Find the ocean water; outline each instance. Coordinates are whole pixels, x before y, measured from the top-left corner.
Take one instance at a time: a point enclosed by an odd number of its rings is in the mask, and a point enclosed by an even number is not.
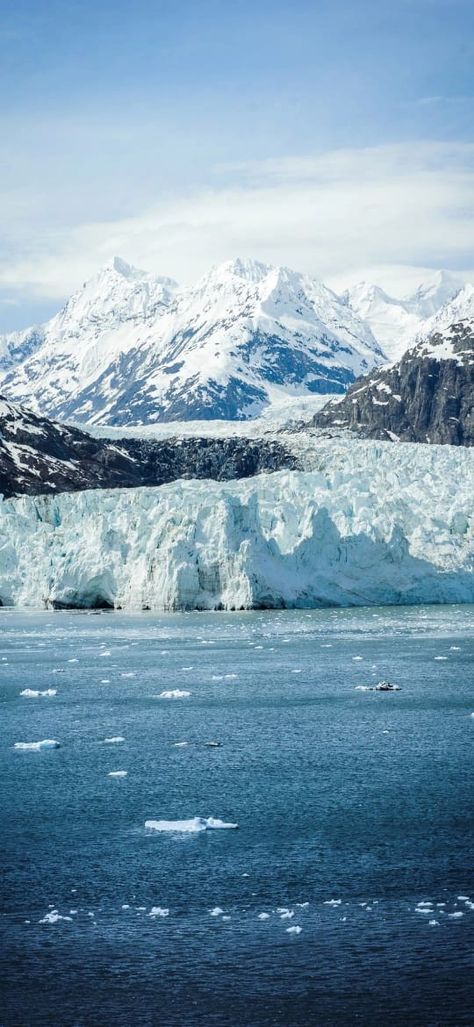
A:
[[[474,936],[474,885],[472,873],[473,607],[422,608],[159,615],[112,613],[1,613],[0,659],[2,827],[2,1025],[158,1025],[162,1027],[250,1027],[373,1024],[459,1025],[473,1022],[471,961]],[[189,821],[198,816],[239,824],[238,830],[150,831],[144,821]],[[14,749],[15,743],[57,739],[61,748],[34,751]],[[384,678],[402,688],[394,694],[355,690]],[[21,697],[22,690],[57,690],[54,696]],[[174,698],[159,697],[175,690],[189,694]]]

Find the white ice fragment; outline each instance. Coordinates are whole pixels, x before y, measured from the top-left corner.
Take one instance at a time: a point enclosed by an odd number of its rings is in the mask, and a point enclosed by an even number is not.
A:
[[[259,914],[258,915],[258,919],[263,921],[264,920],[270,919],[270,914],[266,913],[267,912],[263,912]]]
[[[430,920],[429,922],[429,926],[439,926],[439,922],[435,920]]]
[[[121,743],[125,741],[125,738],[122,736],[113,736],[105,738],[104,739],[104,744],[116,744]]]
[[[297,935],[299,935],[302,931],[302,927],[298,925],[294,925],[286,929],[286,933]]]
[[[181,742],[177,742],[173,743],[173,747],[186,747],[190,744],[189,743],[188,741],[179,741]]]
[[[434,657],[434,660],[439,661],[444,661],[448,659],[446,656],[439,655]]]
[[[209,912],[212,917],[214,917],[221,916],[224,912],[224,910],[220,907],[216,906],[211,910]]]
[[[167,820],[149,820],[145,821],[145,828],[149,830],[160,832],[189,833],[199,833],[207,830],[216,829],[237,829],[239,824],[226,822],[219,819],[211,817],[207,818],[195,817],[187,820],[177,820],[173,821]]]
[[[154,918],[161,917],[159,918],[164,918],[169,916],[169,908],[162,907],[158,906],[153,906],[150,911],[148,916]]]
[[[60,748],[60,744],[58,741],[51,739],[44,739],[44,740],[33,742],[18,742],[13,745],[16,750],[29,751],[37,751]]]
[[[57,693],[56,689],[49,688],[45,690],[35,690],[27,688],[20,692],[20,695],[26,697],[31,698],[35,698],[44,696],[49,697],[55,696]]]
[[[122,904],[121,908],[122,910],[126,910],[130,909],[130,905],[128,904]]]
[[[342,900],[340,899],[333,899],[329,900],[325,900],[323,904],[330,906],[337,906],[342,904]]]
[[[79,662],[77,658],[72,658],[67,660],[68,663],[74,663]]]
[[[454,918],[462,918],[464,915],[465,914],[461,911],[456,911],[447,915],[449,916],[447,917]]]
[[[172,690],[165,690],[159,694],[158,698],[171,700],[185,698],[189,697],[192,693],[189,691],[177,689]]]
[[[123,778],[127,776],[128,775],[128,771],[124,770],[119,770],[115,771],[109,772],[107,776],[115,778]]]
[[[460,895],[456,897],[458,901],[468,902],[469,900],[469,896]]]
[[[72,922],[72,917],[60,915],[57,910],[53,910],[47,914],[38,922],[41,924],[54,924],[60,921],[67,921]]]
[[[281,914],[280,919],[292,919],[294,916],[294,911],[292,910],[288,910]]]
[[[361,656],[355,656],[351,658],[353,659],[354,663],[355,661],[359,662],[363,660],[363,657]]]

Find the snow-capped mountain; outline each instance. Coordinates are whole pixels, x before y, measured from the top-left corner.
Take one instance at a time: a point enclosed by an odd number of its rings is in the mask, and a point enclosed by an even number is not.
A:
[[[403,299],[396,298],[389,295],[380,287],[364,282],[358,284],[349,289],[343,294],[343,298],[350,308],[369,324],[374,335],[389,358],[394,361],[400,358],[423,327],[424,321],[434,315],[447,304],[462,290],[464,283],[457,275],[442,270],[436,272],[424,281],[413,294]]]
[[[356,382],[340,400],[330,402],[315,416],[314,423],[323,428],[352,428],[365,437],[474,446],[474,286],[466,285],[453,300],[425,322],[412,347],[404,353],[400,360],[387,367],[376,369]]]
[[[57,316],[39,328],[0,339],[0,382],[6,395],[50,416],[83,422],[125,425],[184,419],[247,419],[256,416],[276,398],[286,394],[341,393],[356,377],[386,359],[369,326],[325,285],[307,276],[250,260],[228,262],[212,270],[194,288],[179,290],[172,280],[149,275],[132,268],[117,258],[73,296]]]

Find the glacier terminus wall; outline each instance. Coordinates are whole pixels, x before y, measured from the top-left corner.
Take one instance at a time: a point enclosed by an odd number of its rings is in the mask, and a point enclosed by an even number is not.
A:
[[[125,609],[195,610],[463,602],[474,602],[474,451],[455,447],[340,440],[321,440],[307,472],[282,471],[233,482],[181,480],[162,487],[87,491],[80,493],[10,499],[0,503],[0,599],[3,604],[30,607],[117,607]]]

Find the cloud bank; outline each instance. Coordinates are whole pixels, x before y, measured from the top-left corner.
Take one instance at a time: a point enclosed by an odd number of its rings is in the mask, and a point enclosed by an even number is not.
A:
[[[313,155],[215,167],[210,188],[169,192],[143,207],[137,194],[134,214],[112,220],[89,219],[74,206],[74,223],[49,227],[36,218],[30,234],[22,230],[19,238],[6,249],[0,260],[0,287],[6,302],[14,302],[19,296],[59,302],[115,254],[156,273],[168,274],[184,283],[193,281],[213,264],[240,255],[285,264],[340,285],[368,276],[395,291],[416,284],[422,268],[449,267],[472,277],[474,265],[474,144],[425,142],[339,150]]]

